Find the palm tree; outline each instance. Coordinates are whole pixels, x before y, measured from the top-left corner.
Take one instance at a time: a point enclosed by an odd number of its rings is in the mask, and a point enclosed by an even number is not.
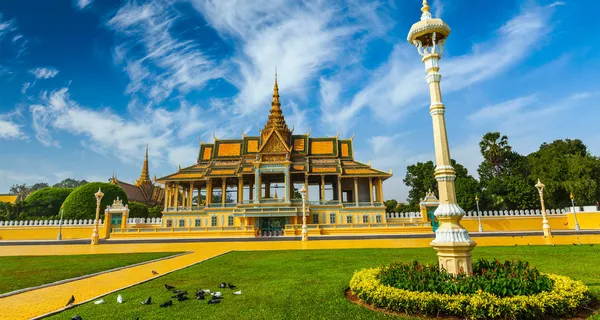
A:
[[[508,139],[506,135],[501,136],[500,132],[488,132],[483,136],[482,140],[479,145],[480,145],[481,154],[488,163],[494,167],[497,176],[501,175],[502,165],[507,155],[511,152],[512,148],[508,144]]]

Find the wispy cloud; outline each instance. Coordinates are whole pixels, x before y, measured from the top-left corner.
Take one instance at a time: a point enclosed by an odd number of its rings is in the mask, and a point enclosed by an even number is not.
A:
[[[495,105],[487,106],[477,111],[469,116],[469,120],[474,121],[480,121],[497,120],[499,116],[510,114],[520,111],[523,108],[529,106],[535,102],[536,94],[518,98],[506,101]]]
[[[93,0],[76,0],[76,2],[75,4],[80,10],[83,9],[92,3]]]
[[[562,1],[557,1],[553,2],[553,3],[549,5],[549,7],[553,7],[566,5],[566,3]]]
[[[553,11],[545,7],[533,7],[526,10],[508,21],[498,30],[494,40],[474,46],[473,52],[462,56],[444,58],[442,68],[444,88],[444,93],[451,93],[494,77],[521,61],[532,52],[539,43],[539,39],[543,38],[552,30],[547,23]],[[414,48],[408,44],[399,44],[394,49],[387,62],[382,65],[379,69],[374,71],[371,79],[349,102],[342,104],[338,108],[322,107],[322,118],[325,123],[341,125],[347,127],[351,121],[362,109],[369,107],[377,117],[386,121],[396,119],[421,106],[428,101],[428,88],[423,79],[425,73]]]
[[[130,79],[130,83],[127,88],[129,94],[140,93],[150,101],[155,103],[159,103],[171,96],[175,91],[185,94],[193,89],[202,89],[210,80],[224,77],[224,68],[219,64],[193,40],[184,38],[176,33],[173,29],[180,15],[169,1],[155,1],[150,3],[142,4],[130,2],[121,7],[107,23],[108,27],[116,32],[124,42],[115,47],[115,61],[124,63],[124,68]]]
[[[56,69],[51,67],[38,67],[40,68],[35,68],[28,71],[36,77],[36,79],[49,79],[55,77],[59,72],[60,71]]]
[[[23,129],[23,125],[17,123],[14,118],[19,115],[15,112],[5,114],[0,114],[0,140],[19,139],[26,139],[27,137],[22,130]]]
[[[6,34],[10,31],[12,31],[14,27],[16,21],[15,19],[7,20],[3,20],[3,16],[1,12],[0,14],[0,39]]]

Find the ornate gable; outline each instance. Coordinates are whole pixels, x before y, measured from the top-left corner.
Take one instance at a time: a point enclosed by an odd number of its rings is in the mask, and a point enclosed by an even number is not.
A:
[[[259,151],[261,153],[288,153],[290,150],[285,141],[281,136],[278,131],[272,129]]]

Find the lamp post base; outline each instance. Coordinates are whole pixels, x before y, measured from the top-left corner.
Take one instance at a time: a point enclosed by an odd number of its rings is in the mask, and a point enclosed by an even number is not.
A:
[[[302,241],[307,241],[308,239],[308,235],[307,230],[308,229],[304,228],[302,230]]]
[[[94,232],[91,239],[91,245],[98,245],[99,241],[99,236],[97,230],[94,230]]]
[[[545,237],[551,237],[552,235],[551,230],[548,226],[547,228],[545,227],[544,226],[543,231]]]
[[[460,273],[465,273],[471,276],[473,272],[472,267],[472,259],[471,252],[476,245],[472,240],[471,242],[449,243],[445,243],[433,242],[430,244],[437,252],[440,268],[446,270],[448,273],[456,275]]]
[[[478,232],[482,233],[480,232],[483,232],[483,228],[481,224],[479,224],[478,231]]]
[[[60,240],[58,241],[62,240],[62,235],[59,233],[57,237],[57,240]]]

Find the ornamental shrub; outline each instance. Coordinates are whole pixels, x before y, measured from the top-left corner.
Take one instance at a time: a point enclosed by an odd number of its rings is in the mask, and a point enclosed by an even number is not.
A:
[[[368,304],[387,310],[409,314],[419,314],[434,317],[441,315],[472,319],[546,319],[554,317],[561,318],[573,316],[579,308],[589,303],[591,296],[588,289],[582,282],[571,279],[567,277],[550,274],[546,275],[552,282],[552,287],[550,291],[543,291],[537,294],[529,295],[518,295],[507,297],[499,297],[488,292],[478,291],[473,294],[445,294],[434,292],[411,291],[386,285],[379,280],[379,274],[383,271],[383,267],[373,269],[364,269],[355,273],[350,282],[350,288],[357,297]]]
[[[130,209],[129,216],[131,218],[148,218],[149,216],[149,210],[148,206],[142,203],[131,201],[128,205],[129,211]]]
[[[507,261],[503,263],[498,260],[488,261],[480,258],[473,265],[473,273],[470,277],[464,273],[459,274],[455,276],[440,269],[438,265],[423,265],[416,261],[409,263],[402,263],[394,262],[390,266],[384,267],[378,275],[378,279],[384,284],[390,286],[411,291],[428,292],[434,292],[444,294],[473,294],[480,291],[486,292],[501,297],[520,295],[530,295],[550,290],[553,284],[550,278],[540,273],[535,267],[531,268],[528,262],[518,261]]]
[[[100,218],[103,219],[104,215],[104,210],[108,205],[112,205],[113,201],[118,198],[122,199],[124,205],[128,203],[128,199],[126,194],[120,186],[108,183],[98,182],[91,182],[83,185],[75,189],[66,199],[63,204],[65,219],[95,219],[96,205],[96,200],[94,194],[98,191],[99,187],[104,195],[101,201],[100,208]]]
[[[49,187],[40,189],[32,193],[25,199],[26,205],[24,209],[24,214],[28,219],[45,218],[53,218],[59,216],[60,208],[65,200],[73,190],[69,188],[60,188]]]

